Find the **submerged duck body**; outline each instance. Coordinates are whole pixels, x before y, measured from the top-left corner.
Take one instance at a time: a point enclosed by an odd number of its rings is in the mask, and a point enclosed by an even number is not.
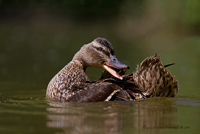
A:
[[[128,101],[133,101],[137,99],[143,99],[147,97],[155,97],[159,96],[166,97],[174,97],[178,91],[178,83],[176,79],[172,76],[170,72],[165,69],[160,60],[160,57],[156,55],[152,57],[147,58],[139,65],[135,73],[128,75],[124,75],[125,72],[124,69],[129,69],[129,67],[117,59],[114,54],[114,49],[110,42],[103,38],[97,38],[90,43],[83,46],[74,56],[71,62],[70,62],[59,72],[55,75],[49,83],[47,89],[46,94],[46,98],[50,100],[62,101],[69,102],[88,102],[107,101],[114,100],[118,99]],[[85,73],[86,68],[89,66],[103,68],[108,71],[103,73],[101,79],[93,82],[91,82]]]

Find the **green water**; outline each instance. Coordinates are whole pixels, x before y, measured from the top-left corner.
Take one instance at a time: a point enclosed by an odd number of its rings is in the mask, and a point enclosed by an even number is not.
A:
[[[199,4],[198,0],[184,2],[186,1],[156,0],[132,1],[125,0],[123,1],[118,0],[112,1],[99,0],[98,3],[86,0],[76,1],[69,0],[57,1],[51,0],[38,2],[34,0],[30,1],[0,0],[0,134],[42,134],[46,133],[53,134],[122,134],[145,133],[175,134],[180,133],[184,134],[193,133],[200,131],[199,125],[200,121],[200,70],[199,72],[200,64],[199,59],[200,55]],[[114,46],[117,59],[132,67],[127,73],[132,73],[135,69],[137,65],[147,57],[157,53],[161,55],[162,64],[176,63],[167,69],[176,77],[179,82],[179,92],[175,98],[152,98],[137,102],[118,102],[78,103],[68,103],[50,102],[45,99],[45,94],[47,85],[51,78],[72,59],[73,55],[79,50],[82,45],[90,42],[97,37],[103,37],[108,39]],[[88,68],[86,72],[91,80],[98,79],[104,69]]]
[[[54,133],[63,134],[61,133],[72,134],[76,133],[85,134],[103,134],[101,133],[116,134],[149,133],[181,133],[185,134],[190,133],[194,133],[199,130],[199,122],[200,118],[199,114],[200,110],[200,100],[195,99],[178,97],[174,98],[152,98],[137,102],[121,102],[117,101],[113,102],[81,103],[67,103],[53,102],[45,100],[45,89],[37,89],[29,91],[25,89],[6,93],[10,89],[2,90],[0,101],[0,133],[4,134],[11,133],[19,134],[36,133],[38,134],[43,133]]]

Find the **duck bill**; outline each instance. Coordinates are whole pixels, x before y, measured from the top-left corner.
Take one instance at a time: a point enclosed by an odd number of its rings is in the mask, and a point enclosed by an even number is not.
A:
[[[104,63],[103,66],[104,69],[106,70],[112,75],[117,78],[121,80],[123,80],[123,77],[119,75],[115,69],[127,69],[131,68],[127,65],[121,62],[114,56],[110,55],[110,60],[109,61]]]

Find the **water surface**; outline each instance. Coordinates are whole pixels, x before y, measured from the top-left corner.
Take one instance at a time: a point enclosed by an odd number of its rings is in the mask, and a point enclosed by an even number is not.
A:
[[[116,101],[112,102],[78,103],[64,103],[45,100],[45,89],[36,89],[32,90],[22,89],[16,92],[12,91],[8,93],[9,89],[1,90],[2,92],[0,96],[0,117],[1,115],[0,124],[0,133],[13,133],[17,134],[28,133],[36,133],[40,134],[45,133],[73,134],[77,133],[82,134],[117,134],[148,133],[191,133],[200,130],[198,126],[200,118],[199,114],[200,110],[200,100],[189,98],[152,98],[141,101],[129,102],[124,102]]]

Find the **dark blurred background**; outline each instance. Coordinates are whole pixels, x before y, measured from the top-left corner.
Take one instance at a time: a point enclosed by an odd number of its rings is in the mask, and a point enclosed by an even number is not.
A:
[[[200,85],[200,70],[199,72],[200,65],[199,61],[200,53],[200,0],[194,0],[187,1],[179,0],[136,0],[84,0],[0,0],[0,87],[4,87],[8,86],[13,87],[13,91],[17,87],[30,89],[32,87],[45,89],[48,83],[53,76],[71,60],[73,56],[80,48],[83,44],[87,44],[97,37],[103,37],[108,39],[114,46],[117,58],[132,67],[127,73],[133,72],[138,64],[147,57],[156,53],[160,54],[163,64],[176,63],[175,65],[168,68],[171,72],[179,81],[180,87],[179,96],[185,96],[200,97],[198,89]],[[98,79],[104,69],[88,68],[87,73],[91,79]]]

